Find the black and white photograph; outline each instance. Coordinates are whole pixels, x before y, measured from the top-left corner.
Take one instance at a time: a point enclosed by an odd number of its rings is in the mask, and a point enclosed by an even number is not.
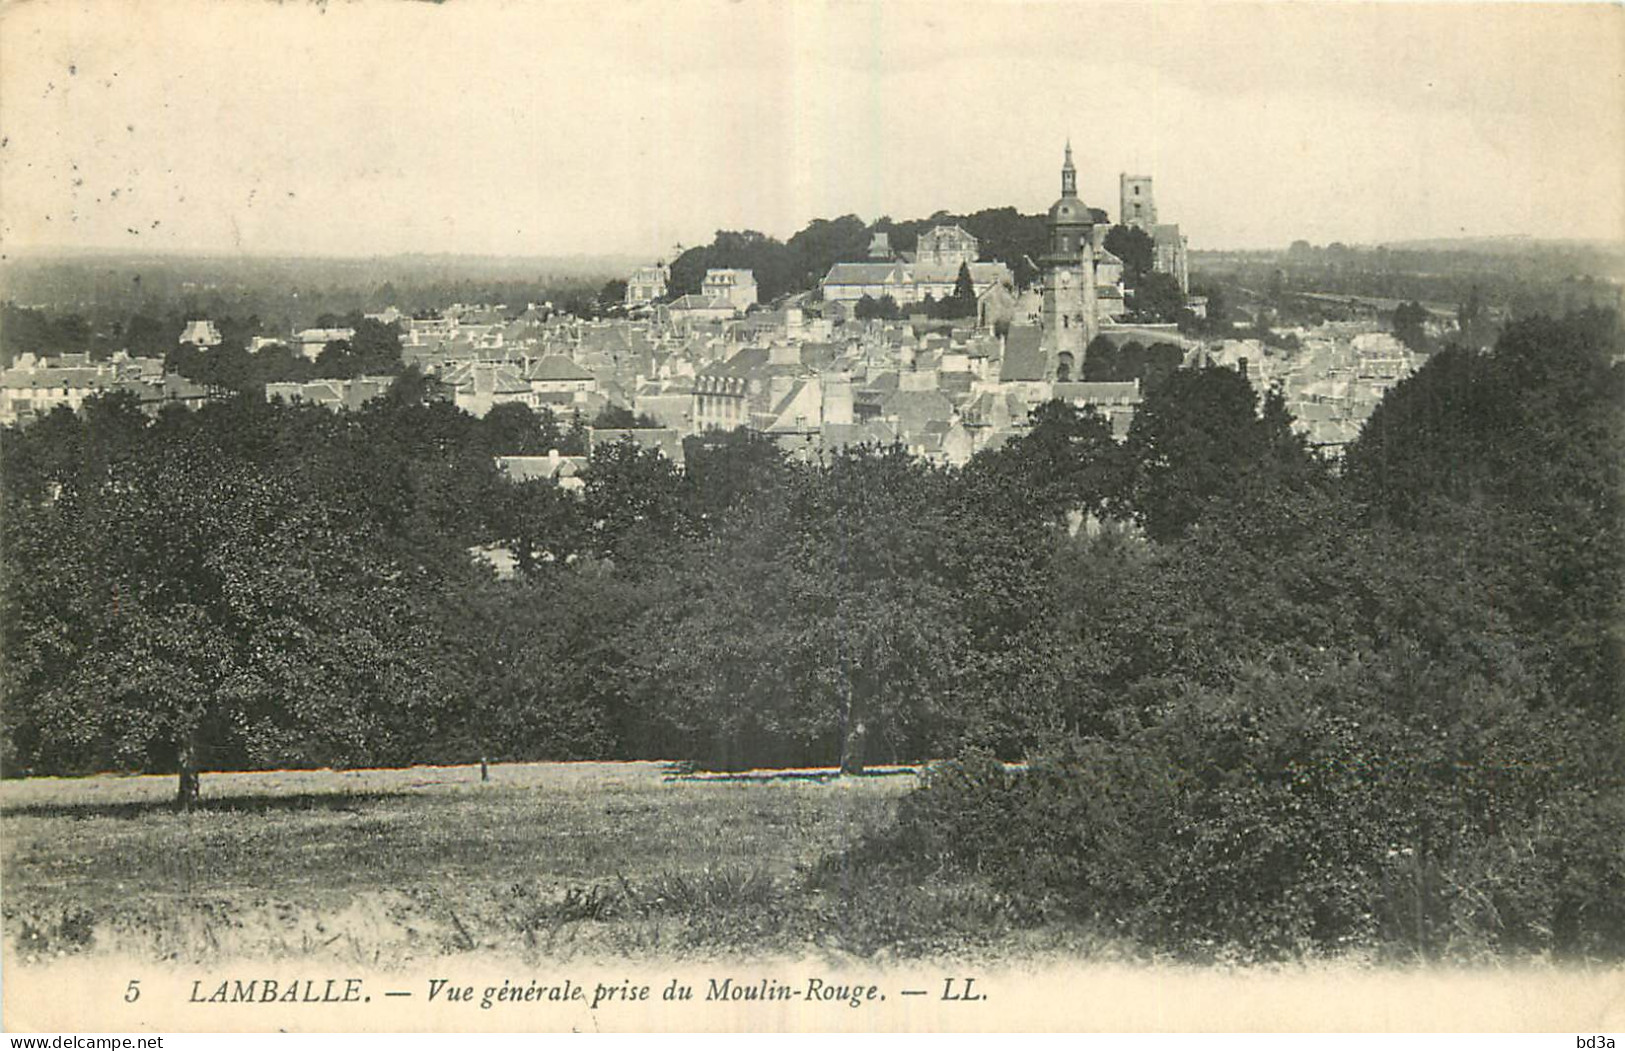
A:
[[[156,1034],[682,1032],[1543,1033],[1606,1050],[1625,1032],[1625,15],[1620,3],[1078,2],[974,0],[8,0],[0,12],[0,1027],[13,1034]]]

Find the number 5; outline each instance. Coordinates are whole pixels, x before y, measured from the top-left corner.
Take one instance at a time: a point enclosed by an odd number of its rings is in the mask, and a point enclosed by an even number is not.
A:
[[[139,999],[140,995],[139,984],[139,980],[130,980],[125,993],[124,998],[125,1002],[132,1003]]]

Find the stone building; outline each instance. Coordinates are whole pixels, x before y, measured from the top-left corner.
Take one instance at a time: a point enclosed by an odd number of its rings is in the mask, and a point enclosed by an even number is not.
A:
[[[974,236],[957,225],[940,225],[918,237],[914,259],[914,263],[951,268],[956,274],[960,263],[976,263],[980,252],[979,242]]]
[[[728,301],[736,311],[742,313],[758,303],[757,282],[753,271],[742,269],[709,269],[702,283],[702,295],[708,299],[723,299]]]
[[[1073,162],[1072,149],[1068,141],[1061,176],[1061,195],[1048,212],[1049,240],[1048,250],[1039,262],[1043,269],[1042,305],[1040,318],[1046,379],[1067,383],[1080,374],[1085,349],[1099,330],[1095,268],[1095,213],[1078,197],[1076,169]]]
[[[666,295],[671,270],[662,261],[653,266],[637,268],[628,279],[625,306],[632,307],[646,305]]]
[[[1124,225],[1140,229],[1151,236],[1154,245],[1153,266],[1156,271],[1170,274],[1176,279],[1182,292],[1189,294],[1188,241],[1177,224],[1158,223],[1152,176],[1121,174],[1120,176],[1120,208],[1119,221]]]

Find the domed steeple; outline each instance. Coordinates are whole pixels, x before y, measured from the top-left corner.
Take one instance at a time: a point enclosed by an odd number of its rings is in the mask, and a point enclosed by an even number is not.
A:
[[[1050,231],[1050,254],[1059,257],[1077,257],[1088,242],[1088,232],[1094,221],[1093,213],[1077,195],[1077,179],[1070,141],[1068,138],[1061,175],[1062,196],[1049,208],[1048,216]]]
[[[1044,269],[1041,317],[1041,344],[1046,356],[1046,378],[1054,382],[1070,381],[1080,374],[1090,340],[1098,333],[1098,307],[1092,229],[1097,221],[1094,212],[1078,197],[1076,169],[1069,139],[1062,168],[1061,195],[1048,212],[1049,248],[1040,261]]]

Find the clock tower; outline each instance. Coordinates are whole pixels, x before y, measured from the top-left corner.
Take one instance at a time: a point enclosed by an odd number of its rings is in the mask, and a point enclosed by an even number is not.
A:
[[[1059,382],[1074,381],[1080,378],[1086,347],[1098,332],[1092,232],[1095,216],[1077,195],[1076,173],[1069,141],[1062,170],[1061,195],[1048,212],[1049,244],[1043,259],[1042,341],[1046,364],[1046,379]]]

